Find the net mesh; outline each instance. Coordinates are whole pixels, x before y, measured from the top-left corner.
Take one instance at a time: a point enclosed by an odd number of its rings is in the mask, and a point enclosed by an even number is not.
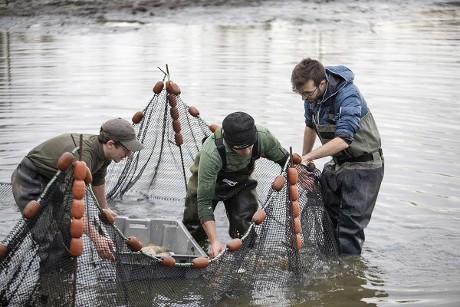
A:
[[[175,258],[175,252],[151,255],[133,245],[133,240],[108,219],[99,206],[88,184],[83,198],[85,205],[83,221],[85,232],[80,238],[70,231],[75,219],[72,212],[74,176],[72,166],[66,171],[59,171],[43,192],[39,200],[40,210],[34,218],[22,218],[2,241],[0,255],[0,305],[5,306],[144,306],[200,306],[213,305],[225,298],[234,298],[250,294],[254,299],[264,296],[264,304],[277,303],[276,293],[300,281],[308,281],[318,272],[336,262],[338,258],[337,248],[329,219],[323,204],[319,187],[320,171],[289,162],[284,168],[262,157],[257,162],[253,176],[258,182],[257,189],[262,217],[266,213],[266,218],[254,222],[241,240],[243,246],[228,244],[226,250],[211,260],[198,253],[184,259]],[[205,137],[211,135],[210,127],[197,113],[196,109],[185,104],[179,95],[174,95],[174,89],[165,88],[156,93],[142,112],[142,120],[132,125],[145,148],[125,161],[111,165],[107,178],[108,199],[112,204],[142,199],[160,208],[182,212],[190,166]],[[10,184],[0,184],[0,196],[2,205],[14,203]],[[115,259],[102,259],[98,247],[113,241],[112,253]],[[83,243],[83,250],[78,250],[72,242],[75,238]],[[273,183],[275,179],[282,184],[274,189]],[[168,231],[164,228],[149,231]]]

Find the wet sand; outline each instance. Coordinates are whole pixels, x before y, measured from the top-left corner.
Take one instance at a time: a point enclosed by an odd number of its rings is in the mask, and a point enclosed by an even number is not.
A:
[[[65,0],[61,1],[43,0],[38,1],[28,0],[17,1],[3,0],[0,6],[0,16],[23,16],[56,15],[60,14],[84,17],[89,17],[112,12],[134,14],[132,15],[141,14],[153,15],[162,10],[176,10],[192,6],[195,7],[209,7],[226,5],[227,6],[243,6],[260,4],[262,0],[200,0],[196,1],[182,0],[144,0],[136,1],[114,0],[110,1],[102,0]]]
[[[393,0],[385,1],[367,0],[353,1],[341,0],[329,1],[325,0],[309,1],[295,0],[291,1],[273,0],[199,0],[195,1],[181,0],[143,0],[135,1],[115,0],[111,1],[101,0],[53,0],[0,0],[0,32],[22,32],[69,33],[131,31],[158,24],[217,24],[221,25],[258,24],[270,24],[274,22],[286,22],[297,25],[313,27],[314,31],[321,27],[321,31],[335,31],[339,29],[348,29],[352,31],[372,31],[376,23],[412,19],[416,20],[437,18],[440,16],[456,14],[460,4],[454,1],[436,0],[417,1],[405,0],[401,1]],[[397,6],[398,10],[393,9]]]
[[[81,25],[96,24],[103,24],[110,21],[121,21],[139,24],[140,25],[150,23],[155,16],[169,16],[171,13],[186,10],[191,7],[204,9],[224,6],[227,7],[237,7],[256,6],[261,4],[262,0],[200,0],[196,1],[180,0],[145,0],[135,1],[115,0],[111,1],[101,0],[65,0],[61,1],[45,0],[41,1],[25,0],[14,1],[6,0],[0,0],[0,30],[15,31],[22,32],[38,24],[43,28],[50,29],[54,28],[53,32],[61,32],[56,26],[67,26],[69,27]]]

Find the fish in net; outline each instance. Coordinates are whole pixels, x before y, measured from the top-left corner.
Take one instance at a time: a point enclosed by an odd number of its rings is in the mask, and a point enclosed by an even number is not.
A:
[[[257,189],[259,208],[247,233],[240,239],[231,239],[222,253],[212,259],[200,254],[179,260],[174,253],[152,253],[134,236],[128,236],[120,230],[113,218],[100,208],[90,186],[90,178],[74,175],[78,172],[76,163],[60,168],[37,200],[31,201],[22,213],[23,217],[0,243],[0,305],[5,306],[186,306],[208,306],[216,304],[224,298],[231,299],[250,294],[256,300],[263,298],[263,304],[274,304],[278,302],[276,295],[301,281],[306,283],[338,261],[338,252],[331,224],[322,200],[319,182],[320,170],[300,164],[300,156],[293,153],[284,168],[264,158],[257,160],[253,178],[258,181]],[[195,107],[186,105],[181,99],[179,86],[169,80],[169,71],[163,79],[155,84],[153,97],[144,109],[133,116],[133,126],[145,149],[135,153],[128,159],[110,166],[106,180],[107,196],[110,203],[144,199],[156,206],[182,211],[189,175],[188,168],[192,163],[204,139],[212,133],[217,125],[205,123]],[[2,205],[14,203],[10,184],[4,182],[0,187],[0,197]],[[113,259],[100,258],[96,245],[107,241],[111,243]]]

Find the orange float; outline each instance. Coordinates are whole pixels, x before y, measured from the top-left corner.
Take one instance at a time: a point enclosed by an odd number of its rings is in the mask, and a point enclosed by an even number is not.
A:
[[[140,251],[142,248],[142,244],[136,237],[132,236],[131,235],[128,239],[127,244],[130,249],[135,252]]]
[[[80,160],[76,160],[74,164],[74,178],[77,180],[84,180],[86,177],[87,167],[85,162]]]
[[[175,140],[176,144],[180,146],[181,145],[183,144],[183,137],[181,133],[176,133],[175,136]]]
[[[4,258],[6,255],[8,251],[8,249],[7,245],[6,245],[2,243],[0,243],[0,259]]]
[[[194,117],[198,117],[200,113],[198,109],[196,107],[192,106],[190,106],[188,110],[189,114]]]
[[[290,185],[294,185],[297,184],[298,180],[298,173],[297,169],[293,167],[289,167],[288,170],[288,177],[289,183]]]
[[[260,225],[265,219],[266,218],[266,214],[265,210],[261,209],[260,209],[256,211],[252,218],[252,220],[256,225]]]
[[[69,152],[64,152],[60,157],[58,160],[57,164],[57,168],[62,171],[64,171],[68,170],[71,166],[73,162],[74,158],[73,154]]]
[[[302,162],[302,158],[299,154],[295,153],[293,153],[292,156],[292,162],[295,164],[300,164]]]
[[[290,185],[290,193],[291,201],[297,201],[298,199],[298,189],[297,185]]]
[[[84,180],[86,184],[91,184],[93,180],[93,177],[91,171],[87,166],[86,169],[86,175]]]
[[[162,81],[158,81],[153,88],[153,91],[155,94],[159,94],[162,90],[164,86],[164,83]]]
[[[169,93],[167,97],[168,101],[168,102],[171,108],[176,107],[177,105],[177,99],[175,95],[170,94]]]
[[[229,241],[226,246],[230,252],[232,252],[240,250],[243,244],[242,240],[238,238],[236,238]]]
[[[298,202],[299,201],[292,201],[292,213],[294,218],[296,218],[300,216],[300,206]]]
[[[161,260],[160,264],[166,267],[174,267],[176,263],[176,259],[171,256],[163,256],[161,257],[162,261]]]
[[[173,120],[172,124],[174,132],[179,133],[181,130],[181,124],[179,120]]]
[[[181,93],[180,87],[175,83],[172,83],[170,90],[171,93],[175,95],[180,95]]]
[[[214,124],[209,125],[209,127],[210,131],[214,133],[216,131],[218,127],[218,125],[213,123]]]
[[[166,89],[168,92],[169,93],[175,95],[179,95],[181,92],[180,87],[175,83],[171,81],[166,81]]]
[[[71,222],[70,229],[71,237],[74,238],[80,238],[83,234],[85,229],[85,225],[83,219],[79,219],[73,218]]]
[[[171,107],[170,110],[170,114],[173,120],[177,120],[179,117],[179,111],[177,107]]]
[[[285,185],[286,181],[285,177],[280,175],[278,176],[276,176],[275,179],[272,184],[272,189],[278,191],[282,190]]]
[[[22,213],[23,217],[30,220],[34,219],[40,212],[41,211],[41,207],[39,203],[35,200],[31,200],[26,206],[23,210]]]
[[[83,217],[85,212],[85,205],[83,199],[74,199],[72,203],[71,210],[73,219],[74,218],[79,219]]]
[[[86,193],[86,186],[84,181],[82,180],[75,180],[73,184],[72,190],[74,198],[75,199],[83,199]]]
[[[70,243],[69,252],[70,250],[70,255],[74,257],[78,257],[82,255],[83,251],[83,240],[80,238],[72,238]]]
[[[144,114],[140,111],[139,111],[135,113],[132,118],[132,122],[135,124],[137,124],[141,122],[144,116]]]
[[[300,219],[299,217],[295,217],[293,220],[294,228],[295,229],[293,229],[296,234],[299,234],[301,231],[301,224]]]
[[[208,267],[209,263],[209,259],[206,257],[197,257],[192,260],[193,267],[196,268],[204,268]]]

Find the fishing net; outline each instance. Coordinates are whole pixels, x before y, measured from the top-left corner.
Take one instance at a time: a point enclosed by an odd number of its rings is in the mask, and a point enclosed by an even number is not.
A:
[[[319,185],[320,171],[296,163],[294,154],[284,168],[264,158],[257,160],[253,177],[258,181],[257,190],[260,206],[247,233],[240,239],[229,240],[224,252],[210,260],[188,233],[180,221],[120,218],[114,220],[100,208],[89,185],[83,186],[83,192],[80,196],[83,179],[76,179],[78,170],[76,163],[67,169],[59,170],[32,207],[1,242],[0,249],[0,305],[5,306],[200,306],[214,305],[225,298],[230,300],[248,294],[255,299],[264,297],[263,304],[276,304],[278,300],[276,293],[286,291],[292,285],[308,281],[337,261],[338,253],[331,225],[322,201]],[[132,207],[142,200],[157,208],[182,212],[190,166],[205,137],[209,136],[214,127],[203,121],[196,108],[188,106],[182,101],[178,85],[164,80],[165,88],[155,85],[153,97],[144,110],[137,112],[133,118],[133,126],[145,148],[121,163],[111,165],[107,178],[107,194],[111,204],[122,203]],[[2,205],[14,203],[10,184],[0,184],[0,196]],[[168,246],[167,250],[152,252],[145,248],[153,245]],[[84,211],[78,213],[74,203],[83,199]],[[110,246],[109,258],[102,250],[104,246]],[[182,251],[174,251],[178,244],[182,245]]]

